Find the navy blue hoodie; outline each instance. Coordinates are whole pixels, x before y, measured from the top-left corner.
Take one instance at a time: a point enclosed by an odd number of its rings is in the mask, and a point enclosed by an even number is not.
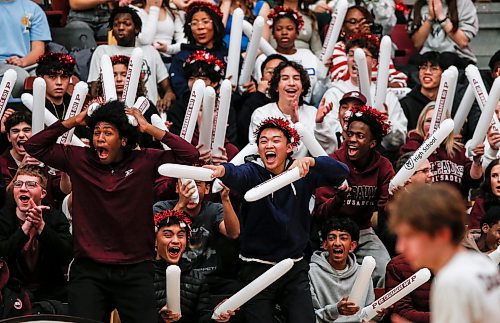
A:
[[[338,186],[347,178],[349,171],[346,165],[331,158],[326,156],[315,158],[315,167],[311,167],[309,172],[306,176],[266,197],[254,202],[243,202],[239,217],[241,229],[240,238],[241,256],[248,258],[253,258],[273,262],[278,262],[287,258],[299,258],[303,256],[303,252],[308,242],[310,233],[311,216],[309,210],[309,202],[316,188],[323,186]],[[236,166],[228,163],[223,165],[225,169],[225,176],[220,179],[231,189],[235,191],[241,196],[254,187],[273,177],[272,173],[256,162],[246,162],[244,165]]]

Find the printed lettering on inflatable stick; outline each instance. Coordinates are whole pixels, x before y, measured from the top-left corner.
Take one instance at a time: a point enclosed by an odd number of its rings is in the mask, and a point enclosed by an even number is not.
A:
[[[328,60],[332,55],[341,30],[342,25],[344,21],[348,6],[347,0],[338,0],[337,4],[331,17],[330,23],[325,39],[321,55],[321,60],[323,64],[326,64]]]
[[[80,81],[75,85],[71,99],[69,104],[69,108],[64,116],[64,120],[68,119],[75,116],[80,113],[85,102],[85,100],[89,90],[87,82]],[[68,131],[58,138],[57,142],[61,144],[65,144],[71,142],[75,129],[74,127]]]
[[[0,117],[2,117],[5,111],[6,106],[17,79],[17,73],[16,71],[12,69],[8,69],[4,74],[2,80],[0,84]]]
[[[430,135],[414,153],[389,183],[389,192],[392,193],[398,187],[403,186],[423,163],[441,144],[453,130],[454,124],[453,120],[449,119],[443,121],[437,131]]]
[[[143,52],[141,48],[137,47],[133,49],[129,62],[125,80],[123,90],[121,101],[123,101],[127,107],[131,107],[134,103],[136,99],[137,94],[137,90],[140,78],[141,71],[143,63]]]
[[[197,79],[194,83],[192,89],[183,123],[180,134],[180,137],[191,143],[193,134],[195,129],[198,116],[202,103],[205,88],[205,84],[203,80]]]
[[[422,285],[430,279],[431,275],[430,270],[426,268],[422,268],[417,272],[413,275],[395,287],[378,299],[371,304],[363,308],[361,318],[368,321],[372,319],[377,315],[377,311],[388,308],[401,299]]]
[[[451,109],[453,102],[456,87],[458,76],[458,71],[455,66],[451,66],[446,70],[442,74],[441,80],[436,99],[436,103],[429,131],[429,135],[430,134],[437,130],[440,124],[446,118],[446,114],[448,111],[451,115]]]

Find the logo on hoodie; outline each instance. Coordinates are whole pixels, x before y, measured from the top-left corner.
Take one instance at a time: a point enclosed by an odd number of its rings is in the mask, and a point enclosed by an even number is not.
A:
[[[349,193],[344,201],[344,205],[351,206],[374,206],[376,202],[377,186],[363,185],[361,186],[352,186],[351,192]]]

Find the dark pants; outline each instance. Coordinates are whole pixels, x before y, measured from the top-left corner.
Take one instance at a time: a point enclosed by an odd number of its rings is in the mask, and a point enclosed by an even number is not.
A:
[[[279,304],[288,323],[315,323],[315,317],[310,290],[308,275],[309,265],[304,259],[295,263],[293,267],[283,276],[271,285],[242,306],[242,311],[247,322],[263,322],[270,323],[274,321],[273,314],[275,308],[275,304]],[[267,270],[273,266],[254,262],[243,262],[240,273],[240,279],[245,285],[249,283]]]
[[[109,321],[109,314],[115,307],[118,311],[122,322],[156,322],[157,316],[155,307],[154,284],[154,273],[152,261],[147,261],[135,264],[126,265],[116,264],[103,264],[84,259],[78,259],[73,262],[70,271],[69,301],[70,315],[101,321]]]

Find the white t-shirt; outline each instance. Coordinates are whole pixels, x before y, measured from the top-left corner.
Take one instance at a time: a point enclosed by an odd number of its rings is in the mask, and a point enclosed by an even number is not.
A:
[[[157,84],[168,78],[168,72],[158,52],[154,47],[149,45],[139,47],[143,50],[144,56],[142,71],[147,91],[147,96],[152,102],[156,104],[158,96]],[[100,60],[103,54],[106,54],[110,56],[119,55],[131,56],[134,47],[124,47],[116,45],[102,45],[97,47],[93,54],[91,61],[89,72],[88,81],[89,82],[97,81],[100,73]]]
[[[261,122],[268,118],[275,117],[283,118],[287,120],[291,123],[291,116],[283,113],[278,107],[276,103],[270,103],[255,110],[252,115],[250,124],[249,129],[249,142],[255,142],[255,137],[254,133]],[[317,110],[315,107],[304,104],[298,108],[299,122],[309,129],[314,129],[316,125],[315,119]],[[308,151],[302,141],[300,143],[293,155],[295,158],[299,158],[307,156]]]
[[[308,49],[298,48],[295,54],[287,55],[279,53],[281,55],[287,58],[288,60],[296,62],[304,67],[310,78],[311,85],[311,89],[304,99],[309,102],[315,105],[319,104],[322,96],[326,89],[325,84],[327,76],[327,69],[318,58]],[[261,78],[261,66],[263,62],[268,56],[262,54],[257,58],[254,73],[254,78],[259,82]]]
[[[457,323],[483,323],[498,322],[500,319],[500,273],[498,267],[486,256],[480,253],[469,251],[461,251],[454,256],[443,269],[442,268],[436,276],[431,291],[431,322],[436,323],[450,322]]]

